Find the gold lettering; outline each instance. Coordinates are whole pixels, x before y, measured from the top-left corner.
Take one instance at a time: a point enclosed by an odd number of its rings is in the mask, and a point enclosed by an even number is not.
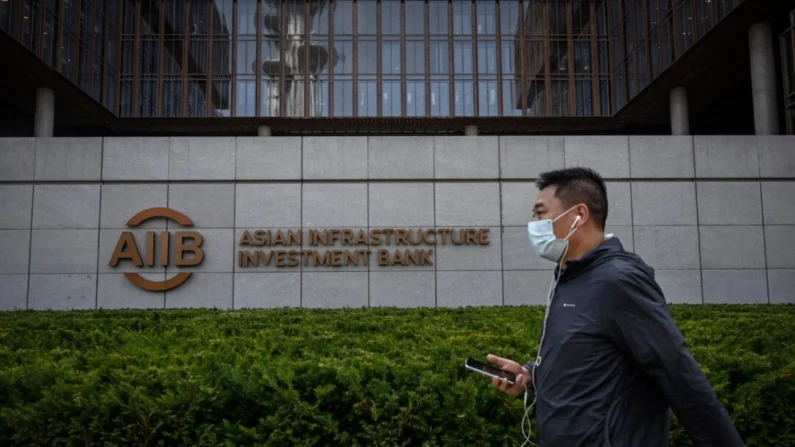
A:
[[[257,246],[270,245],[270,230],[266,231],[262,230],[255,230],[254,233],[253,242],[252,240],[253,245]]]
[[[395,239],[396,245],[408,245],[407,240],[408,236],[407,234],[407,230],[402,229],[399,229],[395,230]]]
[[[437,230],[441,233],[442,237],[442,245],[446,245],[447,243],[447,234],[450,233],[450,229],[446,228],[444,228]]]
[[[159,261],[161,266],[167,266],[169,262],[170,244],[169,237],[169,233],[166,231],[161,232],[160,249],[160,257]]]
[[[310,234],[312,237],[311,245],[328,245],[328,233],[326,229],[321,232],[317,230],[310,230]]]
[[[155,232],[151,231],[146,234],[147,243],[146,241],[146,265],[151,267],[155,265],[155,243],[156,245],[155,236]]]
[[[434,229],[429,229],[427,230],[426,230],[423,238],[425,243],[427,244],[434,245],[436,244],[436,230]],[[434,236],[432,238],[428,237],[430,236]]]
[[[175,247],[176,255],[175,265],[180,266],[194,266],[200,264],[204,258],[204,254],[201,248],[203,241],[203,237],[198,232],[192,231],[179,231],[175,233],[176,239]],[[185,257],[185,253],[194,253],[193,257],[189,259]],[[185,244],[185,240],[193,240],[192,244]]]
[[[377,253],[378,257],[378,262],[379,266],[388,266],[390,262],[388,250],[383,249],[379,249]]]
[[[432,249],[428,250],[422,250],[422,265],[433,265],[432,259],[433,251]]]
[[[267,267],[267,266],[271,265],[271,261],[273,261],[273,250],[264,251],[260,250],[257,253],[257,257],[260,261],[257,262],[257,266],[261,263],[263,267]]]
[[[466,230],[462,229],[457,232],[459,235],[458,241],[456,238],[456,233],[455,231],[451,231],[451,240],[454,245],[460,245],[464,243],[465,243],[465,231]]]
[[[252,264],[256,267],[259,263],[259,256],[257,253],[253,254],[251,252],[242,250],[238,252],[238,267],[246,267]]]
[[[285,241],[284,236],[281,231],[282,230],[277,230],[276,233],[275,237],[272,241],[272,245],[281,245],[281,246],[285,245]]]
[[[358,251],[353,251],[345,250],[344,253],[345,260],[344,261],[344,265],[348,265],[352,264],[358,266],[359,264],[359,260],[360,252]]]
[[[332,261],[331,262],[331,266],[334,267],[338,267],[342,266],[342,254],[343,254],[341,250],[333,250],[331,256]]]
[[[489,237],[489,233],[490,229],[488,228],[481,228],[479,231],[479,241],[480,245],[488,245],[490,244]]]
[[[288,230],[288,245],[301,245],[302,241],[302,233],[299,229],[299,231]]]
[[[313,265],[317,266],[318,265],[330,265],[330,255],[329,251],[325,251],[322,257],[316,252],[317,251],[313,252]]]
[[[280,268],[286,266],[285,258],[285,254],[284,250],[279,250],[275,251],[275,266]]]
[[[415,232],[414,231],[410,231],[410,242],[411,244],[416,246],[421,244],[423,240],[423,232],[425,231],[420,229]],[[416,240],[414,237],[415,233],[417,235]]]
[[[130,231],[124,231],[120,236],[108,265],[115,267],[121,259],[130,259],[135,265],[139,267],[143,265],[140,254],[132,234]]]
[[[308,267],[309,263],[309,260],[310,256],[315,252],[312,250],[302,250],[301,252],[303,265]]]
[[[248,230],[245,230],[239,242],[239,245],[244,246],[248,245],[252,245],[251,236]]]
[[[368,243],[367,236],[364,230],[359,230],[355,243],[357,245],[367,245]]]
[[[354,235],[353,230],[347,229],[346,229],[342,231],[342,245],[353,245],[353,241]]]
[[[363,257],[363,265],[368,267],[369,263],[369,258],[372,251],[370,249],[367,249],[363,250],[359,250],[359,253],[361,253]]]
[[[297,266],[299,262],[299,259],[298,259],[300,252],[296,250],[291,250],[287,252],[287,266],[292,267]]]
[[[380,246],[383,240],[382,235],[382,230],[378,229],[373,229],[371,230],[370,231],[370,245],[373,246]]]
[[[392,265],[402,264],[403,265],[407,265],[407,261],[405,257],[401,254],[402,250],[395,250],[394,255],[393,253]]]

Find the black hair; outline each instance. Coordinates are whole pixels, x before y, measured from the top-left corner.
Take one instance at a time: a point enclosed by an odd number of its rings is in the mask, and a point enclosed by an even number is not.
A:
[[[608,202],[605,182],[599,174],[592,169],[579,167],[542,172],[536,182],[537,189],[542,190],[550,186],[556,186],[555,196],[567,207],[571,207],[581,203],[586,205],[589,209],[589,213],[596,223],[604,230],[606,223],[608,211]]]

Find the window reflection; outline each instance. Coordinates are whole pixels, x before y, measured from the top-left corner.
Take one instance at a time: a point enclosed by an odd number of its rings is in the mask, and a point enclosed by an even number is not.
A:
[[[0,3],[0,27],[95,99],[122,116],[286,116],[290,117],[359,116],[582,116],[614,114],[691,47],[734,8],[733,0],[656,0],[586,1],[534,0],[334,0],[141,0],[97,1],[28,0]]]

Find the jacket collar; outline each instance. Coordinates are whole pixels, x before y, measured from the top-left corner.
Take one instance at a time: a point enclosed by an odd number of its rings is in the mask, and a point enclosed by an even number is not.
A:
[[[580,259],[574,260],[566,261],[566,268],[561,275],[559,265],[555,270],[555,276],[562,276],[562,280],[571,278],[584,271],[598,260],[608,255],[623,252],[624,250],[623,245],[616,236],[606,237],[601,244],[594,249],[588,252]]]

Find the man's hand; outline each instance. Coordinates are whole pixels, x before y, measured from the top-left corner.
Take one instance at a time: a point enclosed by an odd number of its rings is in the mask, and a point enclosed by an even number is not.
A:
[[[524,392],[526,388],[530,386],[532,382],[532,376],[528,370],[516,362],[512,360],[495,356],[489,353],[487,360],[501,369],[505,371],[513,373],[516,377],[516,384],[512,385],[505,379],[495,377],[491,379],[493,386],[506,393],[516,396]]]

